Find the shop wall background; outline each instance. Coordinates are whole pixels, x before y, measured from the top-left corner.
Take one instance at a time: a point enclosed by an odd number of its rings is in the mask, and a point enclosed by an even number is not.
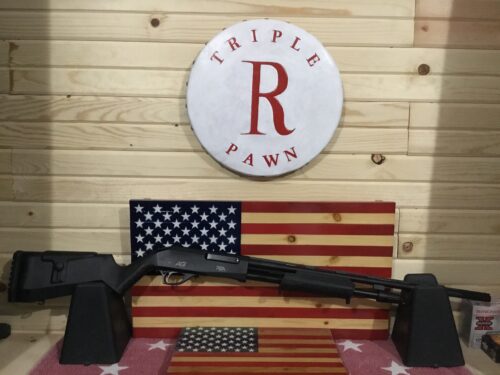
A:
[[[240,0],[236,1],[168,0],[86,0],[4,0],[0,2],[0,259],[2,270],[0,321],[10,322],[17,331],[62,331],[65,325],[68,299],[50,300],[44,304],[6,304],[6,290],[11,254],[16,250],[73,250],[109,252],[125,263],[130,252],[127,203],[131,198],[189,199],[374,201],[397,201],[398,212],[394,254],[394,278],[412,272],[433,272],[447,285],[500,292],[500,18],[500,1],[491,0]],[[316,36],[333,55],[341,71],[345,95],[344,118],[333,140],[321,155],[308,166],[289,176],[265,182],[252,181],[224,170],[203,151],[191,130],[185,108],[185,85],[192,62],[205,43],[225,27],[242,20],[266,17],[290,21]],[[380,165],[373,162],[382,155],[386,160]]]

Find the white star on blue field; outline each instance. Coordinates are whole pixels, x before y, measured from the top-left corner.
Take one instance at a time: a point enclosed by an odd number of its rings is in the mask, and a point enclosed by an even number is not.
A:
[[[241,204],[237,202],[173,201],[138,200],[130,202],[130,221],[132,252],[133,260],[144,257],[150,252],[176,246],[195,248],[208,252],[235,255],[240,254],[241,230]]]

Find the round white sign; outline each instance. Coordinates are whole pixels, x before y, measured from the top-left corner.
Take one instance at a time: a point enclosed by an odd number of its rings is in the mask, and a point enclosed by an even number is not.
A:
[[[192,67],[187,88],[187,100],[188,114],[194,131],[203,147],[219,162],[228,168],[239,173],[254,176],[277,176],[296,170],[312,160],[329,142],[340,120],[343,98],[341,79],[335,62],[317,39],[297,26],[282,21],[260,19],[239,23],[224,30],[209,42],[200,53]]]

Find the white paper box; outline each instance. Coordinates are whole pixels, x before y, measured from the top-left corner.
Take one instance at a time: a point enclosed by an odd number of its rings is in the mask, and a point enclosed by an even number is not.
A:
[[[482,336],[488,332],[498,330],[500,330],[500,299],[496,299],[489,303],[465,300],[462,306],[462,310],[464,314],[464,319],[461,331],[462,336],[466,339],[469,347],[476,348],[480,348]]]

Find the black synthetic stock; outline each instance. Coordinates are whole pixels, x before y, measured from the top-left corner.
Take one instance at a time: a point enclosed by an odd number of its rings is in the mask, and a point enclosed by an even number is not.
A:
[[[75,287],[80,284],[95,281],[104,281],[108,284],[111,278],[105,276],[116,274],[120,267],[116,264],[112,255],[92,253],[63,251],[58,252],[54,251],[35,252],[18,251],[13,255],[8,293],[8,299],[12,302],[30,302],[68,295],[72,294]],[[116,285],[112,282],[110,288],[115,289]]]

